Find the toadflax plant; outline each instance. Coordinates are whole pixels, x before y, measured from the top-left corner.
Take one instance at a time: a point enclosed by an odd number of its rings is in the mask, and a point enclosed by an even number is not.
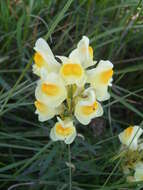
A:
[[[43,122],[57,116],[57,121],[52,129],[51,128],[50,136],[53,141],[63,141],[67,144],[71,144],[74,140],[77,134],[75,124],[74,126],[75,117],[82,125],[88,125],[93,118],[99,117],[103,115],[103,109],[100,102],[107,100],[111,97],[108,91],[108,86],[112,86],[113,65],[110,61],[106,60],[101,60],[97,65],[97,62],[93,60],[93,50],[91,46],[89,46],[89,38],[84,35],[77,45],[76,49],[71,52],[68,57],[62,56],[56,56],[61,62],[57,61],[49,46],[44,39],[40,38],[37,40],[34,49],[36,52],[34,55],[33,73],[39,76],[40,78],[37,83],[37,86],[35,92],[36,101],[35,102],[36,112],[35,112],[38,116],[39,121]]]

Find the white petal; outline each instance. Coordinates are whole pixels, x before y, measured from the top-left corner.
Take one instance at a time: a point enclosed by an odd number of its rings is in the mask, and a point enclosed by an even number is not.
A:
[[[100,103],[98,103],[98,107],[95,117],[99,117],[103,115],[103,109]]]
[[[135,134],[137,139],[142,135],[143,131],[143,129],[139,126],[135,125],[134,128],[134,134]]]
[[[80,63],[81,65],[81,60],[79,54],[78,49],[74,49],[70,54],[69,56],[70,60],[74,63]]]
[[[110,99],[110,95],[108,91],[108,87],[106,86],[102,86],[100,87],[96,87],[95,90],[97,100],[101,101],[105,101],[109,99]]]
[[[39,76],[40,76],[40,70],[35,63],[34,65],[33,63],[32,68],[33,73]]]
[[[108,60],[100,60],[97,66],[97,69],[101,70],[105,70],[112,69],[113,68],[113,64]]]
[[[50,137],[53,141],[57,141],[58,139],[55,134],[54,129],[53,127],[50,132]]]
[[[64,121],[59,117],[57,117],[58,122],[64,127]]]
[[[77,134],[76,135],[76,130],[74,133],[66,138],[65,141],[66,144],[71,144],[74,140]]]
[[[54,56],[48,44],[43,38],[39,38],[36,42],[35,45],[34,50],[38,52],[45,58],[48,56],[54,57]]]
[[[84,68],[87,68],[95,64],[95,62],[94,62],[92,57],[90,56],[89,49],[89,41],[88,37],[84,36],[83,36],[81,40],[79,42],[77,46],[78,54],[78,58],[79,56],[80,61]]]
[[[90,105],[94,103],[96,98],[94,89],[91,87],[87,88],[83,93],[84,96],[88,96],[86,97],[88,98],[81,100],[81,105]]]
[[[48,117],[45,115],[43,115],[39,114],[38,116],[38,120],[41,122],[47,121],[48,120],[52,118],[53,117]]]
[[[44,59],[46,62],[48,66],[48,69],[51,73],[51,71],[55,71],[55,72],[59,71],[60,67],[60,65],[56,60],[48,44],[44,39],[40,38],[36,41],[35,45],[34,50],[40,54]]]

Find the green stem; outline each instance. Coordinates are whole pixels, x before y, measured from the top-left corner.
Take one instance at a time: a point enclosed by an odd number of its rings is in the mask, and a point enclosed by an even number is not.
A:
[[[70,85],[68,87],[68,96],[67,101],[68,107],[69,115],[72,115],[72,105],[73,91],[73,87],[74,86]]]
[[[73,86],[71,84],[70,91],[70,112],[72,115],[72,104],[73,92]]]
[[[72,176],[71,163],[71,155],[70,144],[68,144],[68,153],[69,167],[69,190],[73,189],[72,188]]]

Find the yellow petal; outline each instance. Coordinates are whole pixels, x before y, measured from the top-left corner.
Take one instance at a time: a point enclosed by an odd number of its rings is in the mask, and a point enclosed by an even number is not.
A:
[[[93,105],[87,106],[82,106],[81,108],[81,112],[85,115],[89,115],[96,111],[98,108],[98,103],[95,101]]]
[[[34,102],[35,106],[40,112],[44,113],[47,109],[47,107],[45,106],[46,105],[41,102],[37,100],[37,101]]]
[[[93,49],[90,45],[88,48],[89,54],[91,58],[92,60],[93,58]]]
[[[86,75],[84,75],[84,70],[80,64],[79,63],[75,63],[69,62],[71,63],[64,63],[61,68],[60,70],[60,74],[66,85],[73,84],[77,84],[78,86],[82,86],[86,79]]]
[[[131,126],[129,127],[124,131],[125,133],[125,138],[130,138],[133,132],[133,127]]]
[[[56,131],[57,135],[64,136],[64,137],[68,136],[74,132],[74,131],[73,127],[69,127],[65,128],[60,124],[58,123],[56,126]]]
[[[48,96],[56,96],[59,92],[59,87],[57,85],[53,84],[49,84],[43,83],[41,87],[43,93],[44,93]]]
[[[107,84],[109,80],[112,76],[113,74],[113,70],[112,69],[102,72],[100,77],[101,81],[103,84]]]
[[[38,53],[36,52],[34,55],[34,61],[36,65],[40,68],[44,65],[44,60],[42,56]]]
[[[75,64],[77,63],[73,64],[63,64],[63,66],[62,66],[60,71],[62,75],[63,76],[67,77],[67,76],[71,77],[70,76],[80,77],[79,78],[81,77],[83,73],[83,69],[80,64]]]

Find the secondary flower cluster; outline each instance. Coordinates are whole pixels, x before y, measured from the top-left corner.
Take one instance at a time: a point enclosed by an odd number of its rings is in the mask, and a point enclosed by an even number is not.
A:
[[[48,120],[52,118],[57,115],[57,122],[51,130],[50,136],[52,140],[56,141],[59,140],[63,140],[67,144],[72,143],[75,138],[77,134],[76,129],[73,122],[75,117],[81,124],[85,125],[89,124],[92,119],[96,117],[102,116],[103,110],[100,102],[104,101],[110,98],[110,94],[108,92],[108,86],[112,86],[113,64],[109,61],[101,60],[98,64],[93,59],[93,50],[91,46],[89,46],[89,38],[84,35],[77,45],[77,47],[70,53],[68,57],[62,56],[54,56],[49,46],[44,39],[40,38],[37,40],[34,49],[36,52],[34,55],[34,59],[33,72],[40,77],[35,92],[36,102],[35,100],[36,112],[34,113],[38,114],[39,121],[43,122]]]
[[[121,155],[123,156],[122,168],[124,172],[127,176],[127,180],[130,181],[142,181],[143,179],[143,140],[139,137],[142,135],[143,131],[143,129],[139,126],[129,126],[129,127],[119,134],[119,138],[121,143],[122,143],[121,151]]]

